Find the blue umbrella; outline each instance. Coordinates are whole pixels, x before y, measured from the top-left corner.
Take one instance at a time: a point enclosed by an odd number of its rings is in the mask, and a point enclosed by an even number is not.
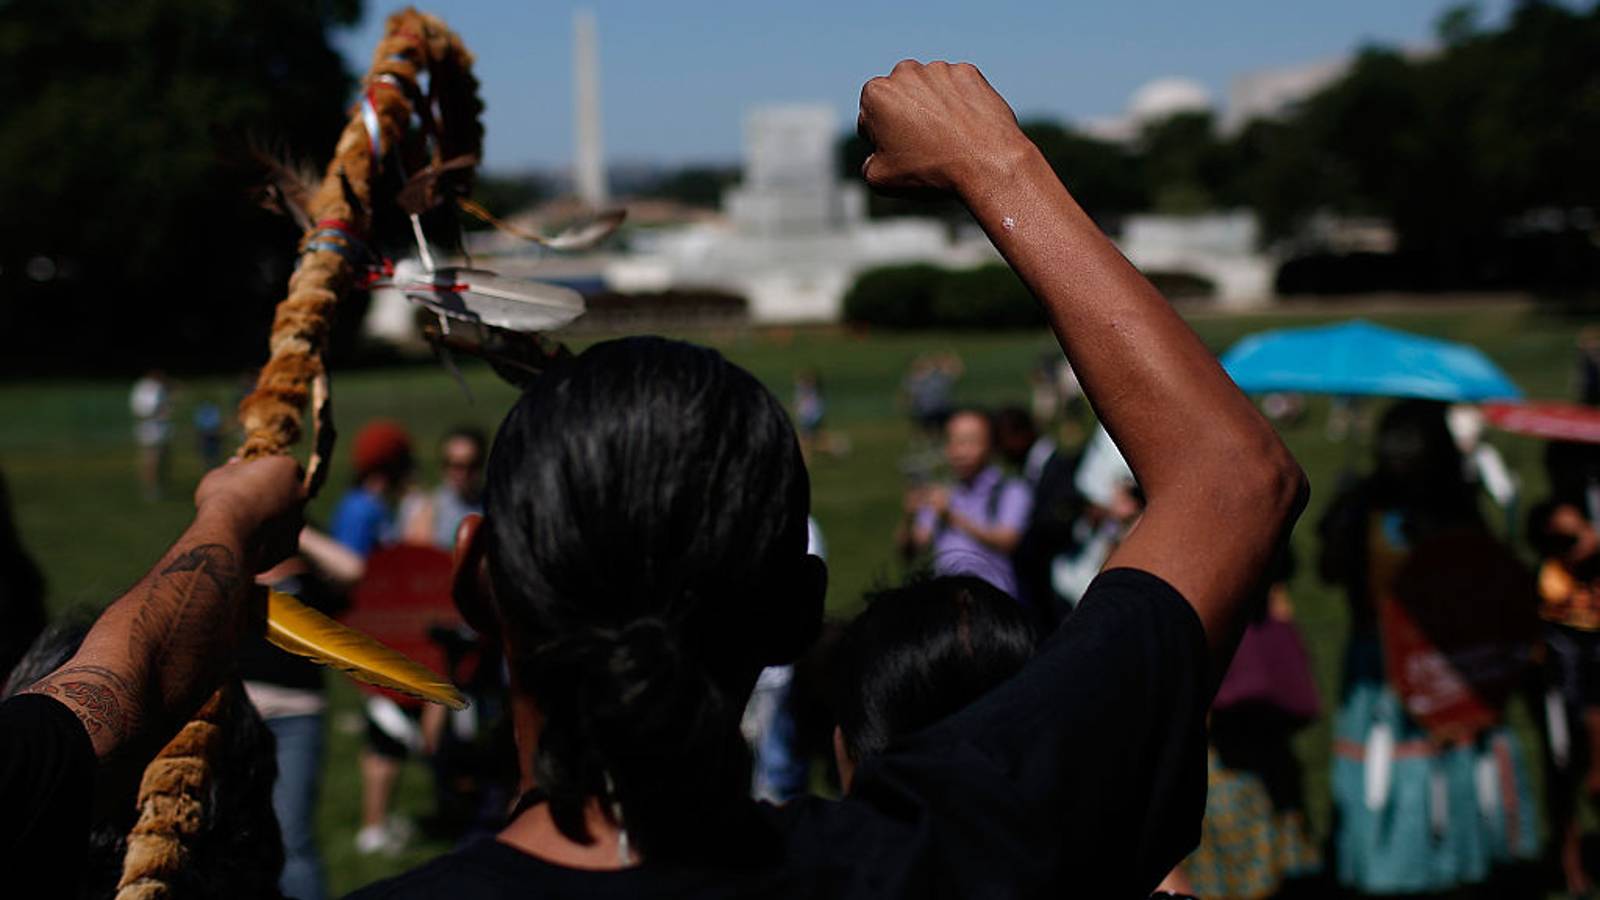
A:
[[[1468,345],[1424,337],[1358,320],[1329,326],[1273,330],[1246,337],[1234,345],[1221,359],[1224,368],[1242,390],[1253,393],[1277,391],[1418,398],[1457,402],[1520,398],[1523,392],[1479,350]]]

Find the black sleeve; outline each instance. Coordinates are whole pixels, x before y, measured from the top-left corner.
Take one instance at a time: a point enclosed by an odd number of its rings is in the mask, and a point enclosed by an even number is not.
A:
[[[57,872],[57,886],[80,869],[90,829],[92,791],[98,762],[83,723],[65,705],[43,695],[25,694],[0,703],[0,801],[5,811],[0,817],[0,859],[8,872],[18,873],[43,868]],[[51,860],[51,866],[39,866],[40,860]]]
[[[1205,712],[1209,702],[1209,663],[1202,625],[1190,605],[1164,581],[1141,570],[1119,569],[1099,575],[1074,613],[1023,672],[966,709],[861,766],[848,804],[870,805],[876,823],[855,837],[868,841],[907,891],[943,896],[1021,896],[1144,897],[1197,843],[1205,799]]]

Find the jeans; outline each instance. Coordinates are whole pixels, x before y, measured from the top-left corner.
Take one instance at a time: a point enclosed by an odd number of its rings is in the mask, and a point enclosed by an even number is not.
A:
[[[741,727],[753,748],[752,794],[757,799],[781,803],[801,794],[808,788],[809,761],[795,753],[796,728],[789,702],[793,676],[792,666],[770,667],[763,671],[749,701]]]
[[[285,863],[280,882],[280,889],[285,896],[299,900],[324,900],[322,865],[316,842],[316,807],[320,784],[323,737],[323,719],[321,715],[299,715],[270,719],[266,723],[277,741],[278,778],[274,787],[273,806],[281,829],[285,852]]]

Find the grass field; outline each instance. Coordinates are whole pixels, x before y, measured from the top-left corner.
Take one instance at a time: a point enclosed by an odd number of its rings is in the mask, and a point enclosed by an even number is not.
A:
[[[903,491],[899,467],[911,434],[895,395],[902,375],[913,356],[934,349],[957,350],[967,365],[957,398],[966,404],[1026,403],[1026,371],[1055,344],[1045,332],[986,335],[869,335],[803,330],[690,335],[748,367],[787,401],[794,372],[806,367],[821,370],[827,391],[829,427],[849,438],[850,454],[813,462],[814,510],[829,543],[831,576],[829,611],[846,616],[858,606],[863,590],[901,575],[889,546]],[[126,382],[53,381],[0,384],[0,463],[12,487],[21,532],[49,576],[52,609],[100,608],[140,575],[182,528],[189,514],[188,494],[201,470],[188,432],[180,427],[169,500],[145,502],[135,482]],[[515,395],[483,368],[467,368],[472,401],[438,367],[421,365],[338,375],[335,384],[337,419],[346,435],[371,416],[390,416],[408,423],[424,451],[424,479],[434,479],[430,448],[446,427],[463,422],[492,428]],[[1532,397],[1565,397],[1577,320],[1517,308],[1489,307],[1467,311],[1429,311],[1372,316],[1385,324],[1476,344],[1504,367]],[[1283,434],[1312,479],[1313,498],[1294,541],[1302,564],[1291,588],[1325,696],[1332,698],[1347,620],[1341,596],[1316,581],[1314,526],[1341,472],[1370,456],[1363,440],[1333,445],[1323,435],[1326,404],[1315,398],[1304,420]],[[351,845],[357,819],[355,692],[337,676],[321,818],[323,845],[333,891],[341,893],[445,849],[428,843],[396,860],[357,857]],[[1335,315],[1280,314],[1244,317],[1196,316],[1195,328],[1219,352],[1240,336],[1266,327],[1319,323]],[[1315,825],[1326,829],[1328,732],[1325,721],[1300,737]],[[1493,439],[1522,480],[1524,497],[1536,499],[1545,491],[1537,442],[1501,435]],[[179,397],[180,426],[195,402],[208,398],[230,408],[237,398],[234,379],[190,380]],[[402,785],[401,806],[419,816],[427,811],[427,772],[414,764]],[[311,510],[320,520],[348,478],[347,468],[336,464],[328,490]]]

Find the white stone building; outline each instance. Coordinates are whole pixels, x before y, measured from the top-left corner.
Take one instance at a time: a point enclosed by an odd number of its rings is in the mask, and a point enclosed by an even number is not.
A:
[[[862,270],[886,264],[929,262],[954,266],[971,265],[994,257],[986,241],[953,242],[944,223],[928,219],[868,220],[864,186],[839,179],[836,158],[838,120],[831,107],[811,104],[757,107],[746,117],[744,178],[724,195],[725,220],[633,235],[633,253],[611,259],[603,269],[607,286],[620,291],[656,291],[679,287],[710,287],[746,296],[753,321],[768,323],[835,321],[840,318],[844,295]]]

